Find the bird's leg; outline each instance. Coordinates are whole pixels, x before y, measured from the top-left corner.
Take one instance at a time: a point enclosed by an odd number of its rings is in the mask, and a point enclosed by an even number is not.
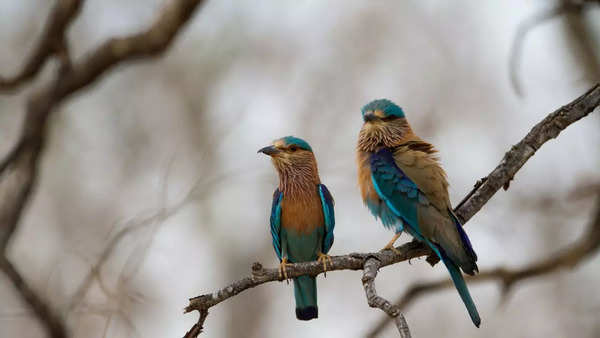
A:
[[[381,251],[390,250],[397,254],[401,254],[400,253],[394,246],[395,241],[400,237],[401,233],[402,232],[396,232],[393,237],[388,243]]]
[[[333,264],[331,257],[329,255],[319,252],[317,261],[322,263],[323,265],[324,271],[324,275],[326,278],[326,273],[327,269],[326,266],[327,260],[329,263],[331,267]]]
[[[291,265],[288,261],[287,257],[284,257],[281,261],[279,268],[279,275],[280,279],[284,277],[286,281],[287,279],[288,281],[287,270],[286,272],[287,266]]]

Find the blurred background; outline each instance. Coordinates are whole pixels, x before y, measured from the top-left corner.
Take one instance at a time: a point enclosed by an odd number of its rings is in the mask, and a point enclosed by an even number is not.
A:
[[[40,181],[8,253],[28,281],[57,308],[67,309],[69,325],[75,337],[181,337],[197,319],[197,314],[181,314],[188,298],[213,291],[248,274],[255,260],[274,268],[277,263],[268,229],[271,199],[278,180],[269,160],[255,151],[280,136],[295,135],[306,139],[316,152],[321,178],[335,196],[337,225],[331,255],[379,250],[392,236],[363,207],[357,187],[354,150],[361,122],[360,107],[374,98],[389,98],[403,107],[416,133],[437,146],[450,181],[452,202],[457,205],[478,179],[487,175],[499,162],[505,152],[546,115],[580,95],[600,79],[600,5],[541,22],[525,38],[517,67],[522,97],[511,86],[509,63],[511,48],[520,23],[559,4],[552,1],[341,1],[210,1],[198,11],[163,58],[122,66],[67,102],[52,118],[48,146],[43,157]],[[576,240],[588,223],[595,202],[589,187],[600,183],[600,116],[597,112],[566,129],[557,140],[550,141],[519,171],[507,192],[500,191],[465,227],[479,256],[480,271],[498,267],[519,267],[543,258]],[[497,283],[479,284],[470,288],[483,320],[481,329],[474,328],[455,290],[450,289],[421,298],[404,311],[414,337],[600,337],[600,261],[596,255],[574,269],[519,284],[503,304]],[[204,337],[358,337],[366,335],[384,314],[367,306],[359,272],[343,271],[318,277],[320,318],[308,323],[295,320],[292,286],[285,283],[271,283],[247,291],[211,309]],[[87,1],[68,34],[75,60],[110,37],[144,30],[161,8],[163,0],[104,1]],[[0,75],[15,74],[41,32],[52,2],[38,0],[0,1]],[[0,276],[0,337],[43,337],[44,332],[4,278]],[[384,268],[377,279],[378,292],[393,300],[414,282],[440,279],[448,274],[439,264],[432,268],[423,259]],[[0,95],[0,154],[5,154],[18,138],[26,96],[52,76],[56,63],[49,64],[32,87],[16,95]],[[103,264],[84,295],[72,298],[101,256]],[[119,232],[124,236],[107,256],[104,250]],[[381,333],[384,338],[398,335],[393,325]]]

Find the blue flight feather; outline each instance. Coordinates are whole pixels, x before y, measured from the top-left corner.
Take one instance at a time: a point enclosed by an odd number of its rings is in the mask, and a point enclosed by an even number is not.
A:
[[[448,258],[441,247],[424,237],[419,227],[417,214],[419,205],[428,206],[429,202],[413,181],[397,166],[390,149],[385,148],[371,155],[371,177],[372,183],[379,197],[400,220],[405,223],[405,230],[418,240],[427,244],[443,262],[448,270],[456,288],[467,309],[474,324],[479,328],[480,318],[458,266]],[[474,254],[469,240],[457,219],[451,213],[466,248]],[[394,178],[389,178],[389,172],[394,172]],[[381,214],[382,207],[379,207],[379,216],[383,218]]]
[[[475,262],[477,260],[477,256],[473,248],[472,247],[471,243],[460,222],[453,212],[449,209],[449,213],[456,227],[462,241],[463,245],[467,250],[467,252],[470,256],[474,258]]]
[[[325,185],[319,184],[318,186],[319,190],[325,222],[325,232],[323,242],[322,253],[327,254],[331,248],[333,244],[334,240],[334,233],[333,233],[335,225],[334,204],[333,198],[331,194]]]
[[[282,255],[280,234],[281,232],[281,201],[283,197],[283,193],[277,188],[274,193],[273,198],[270,220],[270,228],[272,237],[272,241],[275,252],[280,261],[282,260]]]

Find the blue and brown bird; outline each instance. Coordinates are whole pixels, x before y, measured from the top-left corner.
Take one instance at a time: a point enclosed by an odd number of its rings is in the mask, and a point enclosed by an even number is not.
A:
[[[288,278],[286,268],[289,263],[294,263],[318,260],[323,264],[324,272],[331,259],[327,254],[333,243],[334,239],[333,232],[335,223],[334,212],[334,202],[332,196],[325,185],[321,184],[316,160],[311,147],[307,142],[297,137],[288,136],[274,141],[271,145],[257,151],[270,156],[279,176],[279,187],[274,191],[270,220],[270,228],[275,252],[280,261],[280,277]],[[293,279],[296,304],[296,317],[300,320],[310,320],[318,317],[316,278],[312,276],[301,276]]]
[[[426,244],[445,264],[474,324],[479,328],[480,318],[461,273],[460,269],[471,276],[478,271],[477,258],[469,239],[457,217],[453,212],[449,198],[447,177],[439,162],[436,149],[431,145],[414,134],[401,108],[387,99],[379,99],[369,103],[362,108],[363,125],[360,131],[357,149],[358,179],[363,201],[374,216],[380,219],[384,226],[395,231],[394,238],[383,248],[394,250],[393,245],[404,230],[418,240]]]

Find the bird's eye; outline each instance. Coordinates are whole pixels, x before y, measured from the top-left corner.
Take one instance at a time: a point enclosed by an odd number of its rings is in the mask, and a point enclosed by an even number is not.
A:
[[[394,115],[390,115],[388,116],[387,116],[381,119],[381,120],[385,122],[389,122],[397,119],[399,117]]]
[[[288,149],[292,152],[295,152],[298,148],[296,146],[292,146]]]

